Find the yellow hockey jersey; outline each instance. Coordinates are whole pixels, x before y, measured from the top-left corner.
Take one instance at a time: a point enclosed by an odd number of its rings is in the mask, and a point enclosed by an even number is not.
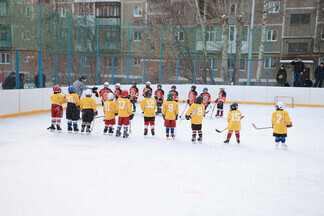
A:
[[[141,102],[141,109],[142,109],[144,113],[144,117],[153,117],[157,114],[155,113],[156,107],[156,100],[153,98],[144,98]]]
[[[189,108],[186,114],[186,116],[189,116],[191,113],[191,123],[197,125],[202,124],[202,120],[205,112],[205,106],[201,104],[193,103]]]
[[[291,120],[287,111],[281,110],[279,110],[274,112],[273,111],[272,118],[273,132],[279,134],[286,134],[287,132],[287,126],[290,125],[291,125]]]
[[[97,108],[95,99],[91,97],[83,97],[81,100],[81,110],[86,109],[93,109],[94,112],[97,112]]]
[[[229,124],[227,129],[230,131],[240,131],[241,129],[241,120],[242,116],[240,111],[238,110],[233,110],[228,113],[228,115],[227,120]]]
[[[76,93],[74,93],[66,95],[67,102],[69,103],[73,103],[77,105],[78,106],[82,105],[81,104],[79,97]]]
[[[162,111],[162,115],[164,115],[166,120],[174,120],[176,119],[176,115],[177,115],[179,111],[179,107],[177,102],[173,101],[165,101],[164,103],[163,101]]]
[[[52,94],[50,97],[52,105],[53,104],[62,106],[63,104],[67,102],[66,96],[65,98],[61,93],[55,93],[57,94]]]
[[[117,105],[117,109],[118,115],[120,117],[129,117],[132,113],[132,108],[130,100],[126,98],[118,98],[117,103],[116,101]]]
[[[106,101],[104,102],[103,111],[105,115],[105,119],[108,120],[115,119],[115,115],[117,112],[117,106],[115,102],[113,101]]]

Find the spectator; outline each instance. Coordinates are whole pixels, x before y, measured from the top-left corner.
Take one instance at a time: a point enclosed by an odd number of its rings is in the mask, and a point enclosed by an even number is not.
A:
[[[2,88],[5,89],[14,89],[15,87],[16,82],[15,84],[16,73],[14,72],[10,72],[8,76],[5,79],[2,85]]]
[[[34,78],[36,88],[40,88],[39,83],[39,74],[37,73]],[[43,85],[42,87],[44,87],[42,88],[46,87],[45,82],[46,84],[46,77],[44,73],[42,73]]]
[[[20,80],[20,89],[24,89],[24,85],[25,83],[24,78],[24,74],[22,73],[19,74]]]
[[[324,64],[322,63],[320,63],[320,64],[315,71],[315,77],[316,81],[315,82],[314,87],[322,87],[324,76]]]
[[[282,65],[279,70],[277,74],[277,78],[276,79],[279,86],[284,86],[285,83],[287,79],[287,73],[285,68],[284,65]]]
[[[308,78],[310,77],[306,77],[304,82],[303,83],[303,87],[312,87],[313,86],[313,82]]]
[[[301,75],[303,74],[305,67],[304,69],[304,64],[299,56],[297,59],[297,63],[294,59],[291,63],[293,66],[294,64],[294,86],[296,87],[300,87],[300,83]]]
[[[285,87],[289,87],[290,85],[287,80],[284,84]]]

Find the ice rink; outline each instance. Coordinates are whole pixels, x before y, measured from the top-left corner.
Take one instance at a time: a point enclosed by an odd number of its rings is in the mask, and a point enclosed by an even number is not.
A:
[[[287,151],[276,150],[271,129],[259,131],[250,126],[253,122],[258,126],[271,126],[271,116],[274,108],[270,106],[238,105],[245,118],[242,120],[241,145],[236,144],[234,135],[229,145],[222,144],[226,137],[226,132],[220,134],[215,132],[215,128],[222,129],[227,126],[226,118],[210,118],[208,113],[203,123],[204,140],[202,144],[191,144],[191,136],[190,121],[177,121],[177,136],[175,140],[166,140],[162,117],[156,117],[156,137],[143,138],[143,116],[138,110],[132,123],[132,135],[125,139],[101,134],[104,126],[102,119],[96,119],[92,135],[68,134],[66,130],[66,122],[64,118],[62,134],[45,130],[50,124],[50,113],[3,119],[0,119],[0,216],[224,216],[288,216],[319,216],[324,215],[324,130],[324,108],[302,108],[286,109],[290,114],[294,126],[288,130]],[[225,104],[225,116],[230,107]],[[184,104],[180,104],[180,111],[184,109]],[[101,115],[103,110],[98,107]]]

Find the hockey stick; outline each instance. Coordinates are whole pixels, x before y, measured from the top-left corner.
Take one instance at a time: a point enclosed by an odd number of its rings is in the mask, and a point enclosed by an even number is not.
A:
[[[182,119],[182,117],[186,110],[188,105],[188,102],[185,108],[180,116],[180,119]]]
[[[272,126],[270,127],[257,127],[253,122],[252,125],[256,130],[269,129],[274,128]]]
[[[100,115],[102,116],[96,116],[94,117],[95,119],[105,117],[105,115]]]
[[[132,132],[131,122],[131,120],[129,123],[129,134],[133,133]]]
[[[210,117],[211,118],[212,118],[216,105],[216,103],[215,103],[212,110]]]
[[[221,133],[225,131],[226,129],[227,131],[227,127],[222,130],[214,129],[217,131],[215,132]]]
[[[92,122],[91,129],[90,129],[92,133],[94,127],[95,121],[95,117]]]

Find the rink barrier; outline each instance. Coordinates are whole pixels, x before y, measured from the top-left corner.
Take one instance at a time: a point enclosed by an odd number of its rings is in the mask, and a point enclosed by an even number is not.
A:
[[[274,105],[274,96],[287,96],[294,97],[295,105],[297,107],[317,107],[324,108],[324,88],[305,88],[283,87],[244,86],[230,86],[208,85],[197,85],[197,92],[201,93],[203,88],[207,87],[212,97],[212,101],[215,101],[217,95],[220,87],[224,87],[227,94],[227,99],[226,104],[236,102],[240,104],[259,105]],[[51,107],[50,96],[52,93],[52,88],[44,88],[40,89],[5,90],[0,90],[0,118],[7,118],[49,112]],[[190,89],[191,85],[177,85],[177,90],[179,93],[179,103],[186,103],[186,98]],[[138,85],[140,92],[138,103],[142,100],[142,91],[145,85]],[[165,96],[172,85],[163,85],[163,89],[165,90]],[[131,85],[122,85],[122,89],[129,89]],[[94,98],[96,99],[96,102],[100,107],[101,103],[100,98]],[[68,92],[66,87],[62,87],[62,92],[66,94]],[[156,90],[156,85],[152,85],[153,90]],[[109,88],[114,89],[113,84]],[[102,85],[97,87],[101,89]]]

